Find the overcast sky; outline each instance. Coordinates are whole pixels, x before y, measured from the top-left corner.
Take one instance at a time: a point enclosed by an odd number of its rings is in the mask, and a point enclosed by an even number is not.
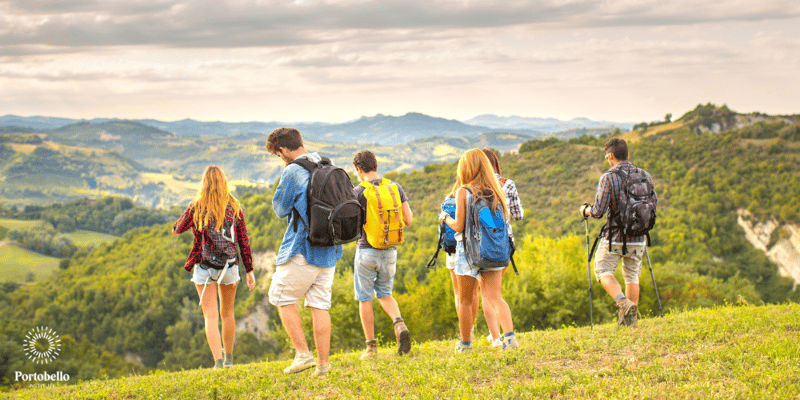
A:
[[[286,1],[264,0],[143,0],[0,0],[0,114],[37,115],[82,118],[104,117],[241,121],[343,121],[376,114],[401,115],[411,111],[460,120],[486,113],[568,119],[576,117],[632,122],[660,120],[669,112],[677,116],[703,102],[724,103],[738,112],[760,111],[772,114],[800,114],[800,0],[544,0],[538,1],[410,0],[304,0]]]

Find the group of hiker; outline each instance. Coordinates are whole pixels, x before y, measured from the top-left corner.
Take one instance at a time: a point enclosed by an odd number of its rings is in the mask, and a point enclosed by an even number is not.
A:
[[[397,260],[397,249],[403,242],[403,229],[412,225],[413,213],[401,184],[380,177],[376,155],[366,149],[356,154],[352,162],[361,185],[353,187],[348,174],[330,160],[304,148],[301,133],[293,128],[278,128],[267,137],[266,151],[281,158],[285,165],[271,204],[276,215],[288,222],[277,256],[268,294],[295,351],[295,357],[284,373],[296,373],[315,367],[315,376],[328,375],[331,331],[330,310],[335,267],[342,255],[342,243],[357,241],[354,262],[354,297],[357,301],[366,343],[361,359],[376,358],[379,348],[374,333],[373,296],[393,322],[398,356],[410,352],[411,337],[392,292]],[[471,352],[478,309],[482,300],[491,346],[510,351],[520,346],[514,332],[511,311],[502,294],[502,277],[510,263],[514,268],[514,241],[509,219],[522,220],[524,212],[514,181],[503,176],[496,153],[488,149],[470,149],[459,158],[455,182],[440,206],[438,250],[444,250],[454,289],[460,336],[455,348],[455,353]],[[184,268],[192,274],[204,316],[206,337],[217,368],[232,367],[235,332],[233,306],[239,275],[239,260],[246,270],[246,284],[251,291],[255,285],[251,252],[243,208],[229,190],[221,168],[209,165],[203,174],[201,190],[172,228],[176,235],[191,229],[195,239]],[[643,202],[654,218],[656,199],[651,176],[628,162],[627,144],[621,139],[612,139],[604,146],[611,169],[601,177],[593,205],[585,204],[579,209],[583,218],[602,218],[607,212],[609,222],[602,231],[593,273],[618,306],[618,325],[637,327],[638,284],[646,231],[626,229],[630,219],[641,218],[641,211],[629,211]],[[301,298],[311,311],[316,358],[308,348],[297,304]],[[646,199],[630,200],[628,195],[631,180],[650,189]],[[613,275],[620,258],[623,262],[625,294]],[[222,317],[222,335],[217,322]]]

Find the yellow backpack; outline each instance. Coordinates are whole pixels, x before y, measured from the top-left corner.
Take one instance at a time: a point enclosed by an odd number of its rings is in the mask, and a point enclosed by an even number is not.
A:
[[[377,185],[367,181],[362,182],[361,186],[365,188],[364,195],[367,201],[366,214],[364,229],[368,243],[375,249],[384,249],[394,247],[404,243],[403,232],[404,227],[402,205],[398,186],[387,179],[382,179]]]

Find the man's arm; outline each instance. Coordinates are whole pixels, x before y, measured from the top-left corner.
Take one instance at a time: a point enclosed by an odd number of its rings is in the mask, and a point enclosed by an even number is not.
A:
[[[406,227],[407,227],[412,225],[413,213],[407,201],[402,203],[403,221]]]
[[[296,177],[293,169],[303,167],[289,165],[284,170],[282,174],[272,202],[274,213],[280,218],[284,218],[291,214],[296,198],[295,192],[296,190]]]
[[[606,173],[601,178],[598,184],[594,203],[591,207],[589,216],[596,218],[602,218],[609,207],[612,194],[611,188],[612,182],[612,174]]]
[[[507,184],[509,187],[508,194],[507,198],[510,215],[514,220],[519,221],[523,219],[524,213],[523,207],[522,207],[514,181],[509,180]]]

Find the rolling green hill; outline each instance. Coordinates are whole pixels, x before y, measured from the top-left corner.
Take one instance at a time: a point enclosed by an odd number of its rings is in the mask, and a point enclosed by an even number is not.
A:
[[[618,330],[610,324],[588,328],[568,328],[519,334],[521,348],[504,353],[481,340],[470,354],[453,354],[453,341],[437,341],[415,344],[407,356],[397,357],[390,347],[382,347],[376,360],[360,361],[358,351],[332,355],[330,373],[324,380],[313,376],[310,371],[292,375],[281,373],[288,361],[254,363],[218,371],[204,369],[146,375],[110,380],[97,380],[77,385],[16,391],[12,395],[20,399],[47,398],[51,399],[162,398],[178,399],[259,398],[304,399],[423,398],[475,398],[490,399],[535,398],[571,399],[580,398],[621,398],[666,399],[795,398],[800,389],[796,376],[800,371],[800,343],[795,339],[800,326],[795,318],[800,309],[796,304],[764,307],[726,307],[669,314],[666,318],[644,319],[636,330]]]
[[[9,132],[0,132],[0,175],[0,204],[47,204],[103,195],[122,195],[132,198],[137,204],[165,208],[178,204],[186,205],[195,196],[202,171],[209,165],[218,165],[225,171],[231,185],[266,185],[278,178],[283,166],[282,161],[265,150],[266,135],[261,133],[230,136],[178,136],[138,122],[117,120],[100,123],[81,122],[53,130]],[[347,143],[310,139],[305,141],[306,149],[324,154],[349,171],[353,171],[352,156],[364,149],[370,149],[380,158],[384,171],[408,171],[420,169],[429,164],[455,160],[467,148],[490,146],[505,151],[514,150],[531,136],[508,132],[489,132],[462,138],[434,136],[395,145]]]
[[[674,122],[623,134],[630,142],[631,162],[650,171],[656,182],[660,200],[659,215],[650,250],[654,272],[666,311],[738,303],[781,303],[800,299],[790,280],[779,277],[776,265],[748,243],[736,221],[738,210],[747,209],[757,218],[776,218],[787,222],[800,223],[796,205],[800,199],[800,123],[789,117],[759,117],[733,115],[733,121],[752,119],[738,128],[715,129],[714,124],[730,128],[730,115],[722,108],[701,106]],[[171,237],[168,224],[132,230],[116,242],[74,255],[67,266],[42,283],[8,290],[0,299],[0,334],[14,340],[33,326],[45,325],[78,338],[78,342],[102,353],[141,360],[144,367],[176,370],[209,365],[211,361],[197,317],[196,295],[182,267],[191,237]],[[512,223],[517,241],[520,276],[506,275],[503,289],[519,332],[548,330],[566,326],[580,327],[589,325],[584,227],[577,210],[582,202],[591,202],[599,178],[608,166],[603,164],[603,144],[607,138],[583,137],[563,141],[552,139],[527,141],[514,153],[505,151],[499,159],[505,175],[515,180],[525,209],[524,221]],[[455,178],[455,162],[431,164],[418,171],[387,173],[387,177],[400,182],[408,194],[415,219],[399,252],[395,285],[397,300],[415,340],[420,342],[453,338],[457,329],[450,278],[441,258],[436,269],[424,268],[434,251],[437,236],[435,220],[440,203]],[[348,351],[364,346],[357,305],[352,298],[352,263],[355,245],[348,244],[337,267],[332,310],[332,351]],[[241,194],[254,251],[276,250],[286,226],[271,210],[271,192]],[[288,340],[276,321],[273,307],[269,307],[265,334],[259,338],[245,332],[238,338],[236,354],[243,361],[285,358],[289,353]],[[598,285],[594,285],[595,323],[611,321],[613,306]],[[643,271],[641,312],[644,319],[658,312],[646,266]],[[236,315],[243,316],[263,299],[264,293],[239,291]],[[376,318],[376,333],[382,338],[392,338],[391,321],[382,315]],[[485,335],[485,324],[479,320],[476,336]],[[595,235],[602,222],[590,223]],[[385,171],[384,160],[380,159],[379,172]]]

